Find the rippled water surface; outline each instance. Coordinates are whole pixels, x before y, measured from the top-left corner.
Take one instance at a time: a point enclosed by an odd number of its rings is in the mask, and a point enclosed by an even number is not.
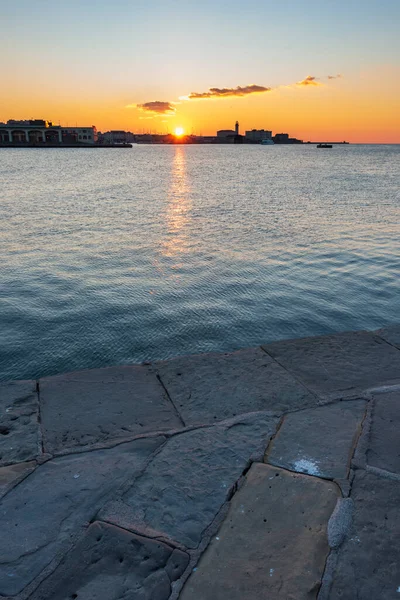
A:
[[[399,274],[400,270],[400,146],[338,146],[330,150],[319,150],[314,146],[293,147],[227,146],[136,146],[131,149],[0,149],[0,379],[30,378],[82,368],[136,362],[198,352],[231,350],[272,340],[355,329],[372,329],[400,320]]]

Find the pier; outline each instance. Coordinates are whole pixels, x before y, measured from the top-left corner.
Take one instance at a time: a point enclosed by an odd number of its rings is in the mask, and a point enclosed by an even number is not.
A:
[[[0,596],[24,600],[61,600],[67,598],[151,598],[155,600],[252,600],[361,599],[397,598],[400,590],[399,508],[400,502],[400,324],[373,332],[359,331],[318,337],[279,341],[230,353],[186,356],[164,361],[74,372],[30,381],[13,381],[0,384],[0,510],[2,535],[0,539]]]
[[[119,144],[74,144],[62,143],[58,144],[42,143],[35,143],[31,144],[23,143],[0,143],[0,148],[30,148],[41,149],[56,148],[60,149],[67,148],[88,148],[92,149],[105,148],[132,148],[133,145],[129,143]]]

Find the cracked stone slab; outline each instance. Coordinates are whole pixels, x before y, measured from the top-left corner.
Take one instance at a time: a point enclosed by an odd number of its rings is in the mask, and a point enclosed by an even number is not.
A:
[[[398,325],[394,325],[390,327],[380,329],[374,332],[378,335],[383,338],[389,343],[395,346],[400,349],[400,324]]]
[[[4,467],[0,467],[0,499],[8,491],[26,477],[30,473],[35,469],[36,465],[36,461],[31,461],[24,463],[19,463],[11,465]]]
[[[123,366],[74,372],[63,375],[41,379],[40,384],[41,413],[45,451],[53,453],[62,449],[91,444],[147,432],[179,428],[182,424],[156,376],[146,366]]]
[[[400,350],[392,346],[373,332],[359,331],[340,333],[335,335],[305,338],[276,342],[263,346],[265,350],[281,364],[306,384],[308,388],[319,394],[327,394],[365,390],[374,386],[387,383],[400,377]]]
[[[181,576],[189,561],[189,555],[160,542],[136,535],[111,525],[95,521],[88,529],[84,537],[64,559],[53,575],[41,584],[29,600],[68,600],[75,598],[85,600],[168,600],[171,593],[171,584]]]
[[[374,395],[375,397],[367,456],[367,461],[369,465],[399,474],[400,474],[400,390],[392,392]]]
[[[284,419],[283,423],[272,443],[266,459],[268,463],[291,470],[325,478],[340,479],[347,477],[354,448],[360,432],[361,423],[365,413],[366,404],[364,400],[342,402],[288,414]]]
[[[245,413],[269,410],[283,411],[316,404],[316,399],[304,386],[299,383],[260,348],[253,348],[225,354],[207,354],[183,357],[155,363],[154,367],[159,374],[171,398],[187,425],[211,423]]]
[[[190,577],[183,589],[179,600],[241,600],[245,599],[262,600],[269,598],[276,600],[316,600],[329,550],[327,538],[327,524],[336,504],[339,494],[338,487],[334,483],[287,471],[263,464],[253,464],[246,477],[244,484],[232,499],[228,514],[220,529],[201,558],[196,570]]]
[[[10,491],[0,502],[1,535],[0,540],[0,594],[12,596],[22,591],[57,556],[68,549],[83,526],[95,516],[97,512],[127,478],[134,479],[144,466],[146,460],[157,447],[166,440],[162,437],[136,440],[107,450],[100,450],[57,458],[41,465],[15,488]]]
[[[169,439],[141,476],[122,497],[122,501],[109,504],[100,514],[100,518],[125,528],[155,536],[162,536],[184,545],[188,548],[194,548],[199,545],[204,531],[211,523],[228,498],[232,488],[252,459],[261,460],[270,439],[276,429],[278,419],[262,413],[255,413],[212,427],[202,428],[177,435]]]
[[[38,417],[39,407],[35,381],[28,380],[26,381],[16,381],[0,383],[0,465],[22,462],[32,460],[38,455],[40,443]]]
[[[364,471],[357,471],[352,489],[352,496],[354,507],[353,527],[351,533],[340,548],[336,567],[333,573],[333,585],[327,597],[331,600],[370,600],[375,599],[398,600],[400,583],[400,521],[399,517],[400,495],[400,482],[385,479]]]

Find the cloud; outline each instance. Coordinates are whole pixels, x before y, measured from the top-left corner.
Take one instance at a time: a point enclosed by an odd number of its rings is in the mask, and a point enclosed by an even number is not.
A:
[[[221,88],[215,87],[211,88],[206,92],[193,92],[186,96],[182,96],[178,99],[184,101],[200,99],[206,99],[236,97],[244,97],[251,94],[257,94],[269,92],[275,88],[252,84],[245,86],[239,86],[232,88]],[[177,101],[173,102],[163,101],[156,100],[139,104],[131,104],[126,106],[126,108],[134,108],[140,110],[145,116],[138,117],[142,120],[151,119],[159,117],[167,118],[175,116],[177,111],[176,106],[181,103]],[[303,80],[291,85],[280,85],[274,89],[285,88],[293,88],[294,85],[299,86],[318,86],[323,85],[320,80],[325,79],[331,80],[341,78],[341,74],[318,77],[309,75]]]
[[[181,99],[189,100],[194,99],[205,99],[223,97],[234,97],[232,96],[242,97],[250,94],[259,93],[263,93],[267,92],[271,90],[271,88],[253,84],[244,86],[245,87],[239,86],[235,88],[211,88],[206,92],[201,93],[193,92],[186,96],[181,97]]]
[[[306,78],[301,81],[297,82],[296,85],[301,86],[315,86],[322,85],[317,81],[315,80],[318,79],[314,76],[308,75]]]
[[[172,102],[160,101],[151,101],[141,104],[136,104],[128,105],[127,108],[137,108],[145,113],[149,113],[153,116],[172,116],[176,110],[174,105]]]

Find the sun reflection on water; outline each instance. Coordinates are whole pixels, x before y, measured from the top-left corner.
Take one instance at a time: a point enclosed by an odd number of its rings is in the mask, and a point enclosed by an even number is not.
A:
[[[178,146],[174,148],[175,151],[172,163],[171,182],[168,193],[167,206],[165,214],[166,228],[166,235],[162,247],[162,255],[169,257],[173,257],[188,251],[189,247],[189,243],[188,226],[190,222],[190,213],[191,207],[190,192],[190,188],[187,175],[187,168],[184,148]]]

